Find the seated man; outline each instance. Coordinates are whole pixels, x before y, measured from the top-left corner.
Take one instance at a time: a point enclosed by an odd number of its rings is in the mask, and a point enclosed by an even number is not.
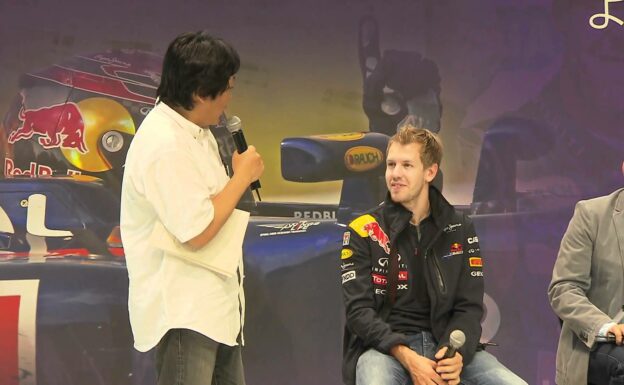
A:
[[[620,189],[609,195],[578,202],[567,230],[562,240],[548,293],[551,305],[555,312],[563,321],[557,354],[556,381],[558,385],[586,384],[603,385],[624,384],[624,350],[623,344],[624,325],[620,324],[624,302],[624,268],[622,264],[624,257],[624,189]],[[609,335],[615,343],[602,343]]]
[[[441,144],[437,136],[429,131],[408,125],[401,128],[389,141],[387,152],[386,184],[390,193],[383,204],[352,221],[343,237],[342,264],[342,283],[346,312],[343,367],[343,380],[349,385],[435,384],[445,385],[468,384],[527,384],[488,353],[477,350],[480,337],[484,294],[482,264],[477,236],[469,218],[457,212],[431,183],[437,173],[442,156]],[[453,357],[445,358],[450,333],[460,329],[465,335],[465,343]]]

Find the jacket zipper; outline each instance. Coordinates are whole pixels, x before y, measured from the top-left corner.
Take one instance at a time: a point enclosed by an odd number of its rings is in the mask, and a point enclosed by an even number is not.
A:
[[[446,294],[446,288],[442,274],[436,257],[433,251],[432,259],[436,277],[437,279],[441,294]],[[429,243],[425,252],[425,260],[429,259],[428,258],[430,249],[440,236],[444,230],[440,229]]]
[[[446,287],[444,281],[438,261],[434,253],[432,257],[436,274],[436,276],[438,280],[439,287],[442,294],[446,294]]]

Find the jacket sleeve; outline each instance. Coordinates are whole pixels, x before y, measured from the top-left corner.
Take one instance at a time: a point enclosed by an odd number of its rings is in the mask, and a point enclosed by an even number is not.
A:
[[[473,223],[468,217],[464,217],[463,247],[464,251],[453,306],[453,311],[446,330],[440,341],[441,345],[448,344],[450,333],[455,330],[462,330],[466,337],[465,344],[459,350],[462,355],[464,364],[470,363],[476,351],[481,335],[481,320],[483,316],[483,299],[484,295],[483,260],[478,239]]]
[[[562,239],[548,292],[550,303],[554,311],[588,347],[592,347],[595,341],[595,337],[602,326],[613,320],[607,315],[590,302],[586,294],[591,284],[591,273],[592,255],[596,238],[597,226],[592,226],[590,216],[584,201],[580,201],[576,206],[574,214]]]
[[[349,227],[343,238],[343,247],[341,257],[342,285],[343,298],[346,312],[346,324],[348,329],[362,340],[365,347],[374,348],[381,352],[388,354],[391,348],[397,345],[408,345],[405,335],[393,332],[390,326],[379,315],[375,307],[374,292],[371,275],[372,271],[370,245],[367,238],[363,238]]]

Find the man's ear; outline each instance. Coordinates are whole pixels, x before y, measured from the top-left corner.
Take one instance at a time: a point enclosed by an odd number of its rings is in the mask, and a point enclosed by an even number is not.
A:
[[[426,168],[424,173],[425,175],[425,180],[427,183],[431,183],[431,182],[435,177],[436,176],[439,169],[439,164],[435,163],[430,166]]]
[[[193,108],[198,105],[204,103],[205,98],[201,97],[195,92],[194,92],[191,97],[193,105]]]

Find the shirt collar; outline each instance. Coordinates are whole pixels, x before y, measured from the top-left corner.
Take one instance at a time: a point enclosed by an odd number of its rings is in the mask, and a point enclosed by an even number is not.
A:
[[[184,131],[190,133],[196,140],[204,130],[209,132],[211,130],[205,129],[190,121],[181,115],[165,103],[160,101],[155,108],[166,115],[171,119],[176,122],[179,127]]]

